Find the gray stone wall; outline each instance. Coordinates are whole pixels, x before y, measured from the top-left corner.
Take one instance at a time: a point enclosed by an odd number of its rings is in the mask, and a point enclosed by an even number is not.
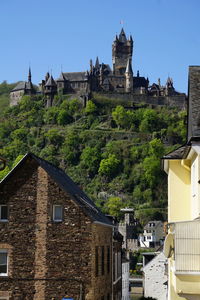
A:
[[[164,105],[170,106],[173,107],[177,107],[181,109],[186,109],[186,98],[185,94],[170,96],[151,96],[144,94],[139,95],[141,94],[135,95],[137,94],[117,93],[101,93],[103,97],[106,97],[112,99],[119,99],[125,102],[140,103],[144,103],[157,106]]]

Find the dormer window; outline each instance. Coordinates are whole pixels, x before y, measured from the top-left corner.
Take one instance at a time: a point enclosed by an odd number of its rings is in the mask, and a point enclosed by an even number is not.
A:
[[[7,222],[8,220],[8,206],[6,205],[0,205],[0,222]]]
[[[63,220],[63,206],[61,205],[53,205],[53,221],[56,222],[62,222]]]

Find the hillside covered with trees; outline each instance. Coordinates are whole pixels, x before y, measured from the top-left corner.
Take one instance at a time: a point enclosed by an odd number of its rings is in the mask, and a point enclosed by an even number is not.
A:
[[[186,112],[180,111],[176,108],[162,107],[150,107],[144,104],[134,105],[117,100],[108,99],[99,94],[94,95],[94,99],[88,101],[85,109],[77,99],[70,100],[65,96],[57,96],[54,107],[45,108],[43,97],[39,95],[34,97],[24,96],[18,106],[9,107],[8,100],[8,91],[12,87],[4,82],[0,86],[0,155],[7,160],[7,166],[5,170],[0,172],[0,180],[20,160],[25,153],[29,151],[64,169],[69,176],[87,193],[104,212],[120,217],[119,208],[127,206],[134,207],[138,218],[143,224],[150,219],[166,218],[167,192],[167,185],[166,176],[161,168],[161,156],[184,143],[186,132],[186,127],[184,123]]]

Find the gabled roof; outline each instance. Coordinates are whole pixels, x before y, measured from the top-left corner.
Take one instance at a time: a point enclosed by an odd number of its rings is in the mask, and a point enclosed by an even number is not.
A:
[[[25,81],[21,81],[10,91],[12,92],[20,90],[25,90],[26,84],[26,82]]]
[[[57,86],[54,80],[52,74],[48,79],[45,85],[47,87],[56,87]]]
[[[31,153],[27,153],[22,159],[0,183],[0,189],[4,184],[4,183],[11,179],[12,175],[17,172],[18,168],[23,166],[24,163],[30,158],[36,161],[47,173],[58,185],[62,190],[70,195],[74,201],[79,205],[92,221],[99,223],[102,223],[106,225],[112,226],[112,224],[108,218],[99,210],[91,199],[83,192],[63,170],[42,159]]]
[[[12,92],[23,90],[23,91],[30,90],[36,90],[32,83],[33,82],[30,82],[22,81],[18,83],[11,91]]]

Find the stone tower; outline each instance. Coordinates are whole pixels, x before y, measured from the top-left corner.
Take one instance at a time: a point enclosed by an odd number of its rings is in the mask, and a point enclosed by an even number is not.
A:
[[[129,57],[128,60],[125,73],[125,90],[128,94],[129,93],[133,91],[133,73],[131,64],[131,60]]]
[[[44,87],[44,91],[46,98],[46,106],[47,108],[52,106],[53,104],[54,97],[57,93],[57,85],[53,78],[52,74],[48,79]]]
[[[132,63],[133,42],[132,37],[131,35],[130,38],[131,39],[127,39],[126,35],[123,29],[123,27],[120,33],[118,38],[117,34],[116,37],[113,43],[112,48],[112,55],[113,67],[113,71],[114,75],[121,76],[119,75],[123,76],[125,73],[127,65],[128,59],[130,60],[130,63]]]

